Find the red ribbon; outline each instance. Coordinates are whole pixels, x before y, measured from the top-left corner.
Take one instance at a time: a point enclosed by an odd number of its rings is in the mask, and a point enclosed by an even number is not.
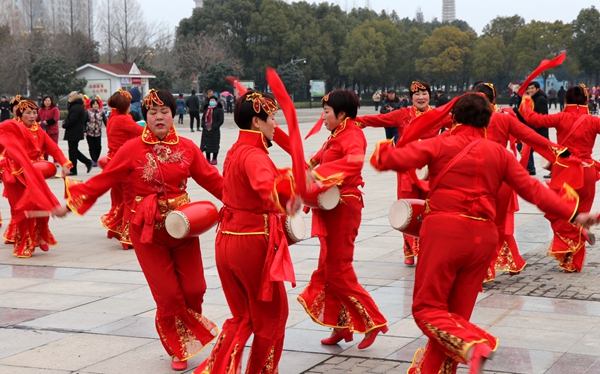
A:
[[[527,78],[519,88],[518,93],[519,96],[523,96],[529,84],[540,74],[544,71],[551,68],[561,65],[564,61],[566,57],[566,51],[551,60],[543,60],[540,64]]]

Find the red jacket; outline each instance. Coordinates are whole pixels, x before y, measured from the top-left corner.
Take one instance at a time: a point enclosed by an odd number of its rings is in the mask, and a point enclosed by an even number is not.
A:
[[[119,114],[114,109],[112,113],[109,117],[107,125],[107,140],[109,149],[108,154],[109,159],[113,158],[118,150],[129,140],[141,135],[144,130],[145,129],[137,124],[130,115]]]
[[[58,123],[60,119],[60,112],[57,106],[54,106],[48,109],[44,107],[39,108],[38,111],[37,122],[41,124],[43,120],[46,121],[45,127],[45,131],[50,135],[54,135],[59,133]]]
[[[534,112],[529,105],[530,99],[525,98],[520,108],[520,112],[527,123],[537,127],[556,128],[557,134],[557,141],[560,145],[568,147],[570,154],[590,163],[597,134],[600,134],[600,118],[589,115],[589,111],[587,106],[567,105],[563,112],[550,115],[542,115]],[[588,116],[568,138],[565,138],[579,117],[584,115]]]
[[[361,129],[354,120],[346,117],[346,120],[336,128],[318,152],[310,158],[309,165],[314,168],[313,172],[319,179],[324,180],[331,178],[336,179],[343,176],[343,180],[339,186],[341,194],[356,194],[360,195],[358,188],[364,186],[362,175],[362,169],[364,162],[367,144],[365,136]]]
[[[543,211],[556,218],[571,219],[573,212],[557,194],[545,187],[537,180],[531,177],[510,152],[495,142],[483,138],[455,165],[443,176],[434,190],[429,192],[428,201],[429,214],[444,213],[451,213],[479,219],[495,220],[495,197],[504,181],[526,200],[536,205]],[[457,125],[448,136],[440,136],[418,142],[413,142],[401,148],[379,147],[373,157],[377,160],[379,170],[394,170],[400,172],[429,165],[430,181],[435,181],[448,162],[476,139],[484,137],[484,130],[464,125]]]

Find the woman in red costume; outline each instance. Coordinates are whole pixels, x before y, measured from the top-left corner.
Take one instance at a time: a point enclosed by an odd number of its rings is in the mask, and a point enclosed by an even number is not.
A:
[[[157,306],[156,319],[156,328],[163,346],[172,359],[172,369],[185,371],[188,359],[196,354],[217,335],[217,327],[202,315],[202,304],[206,286],[198,237],[175,239],[168,234],[164,226],[165,216],[172,210],[189,202],[189,197],[186,191],[187,181],[190,177],[218,199],[222,198],[223,180],[216,168],[210,166],[196,145],[190,140],[179,137],[173,125],[173,117],[177,106],[171,92],[164,90],[151,90],[143,103],[142,112],[147,124],[142,135],[125,143],[102,172],[85,183],[74,184],[67,178],[67,205],[57,215],[64,215],[70,209],[78,214],[82,214],[89,210],[96,200],[113,186],[115,181],[129,180],[129,187],[135,194],[130,231],[136,254]]]
[[[515,149],[514,144],[515,139],[525,143],[543,155],[552,155],[550,162],[555,162],[560,153],[564,152],[566,149],[550,141],[519,121],[513,111],[504,111],[497,108],[496,101],[496,91],[493,84],[482,82],[475,85],[473,91],[483,93],[490,102],[494,110],[486,133],[487,139],[496,142],[505,148],[510,144],[511,148]],[[498,229],[499,239],[496,249],[496,256],[491,263],[484,282],[495,280],[496,271],[505,271],[513,275],[518,274],[527,264],[521,256],[516,242],[514,238],[514,214],[518,209],[518,199],[512,188],[504,181],[496,198],[496,212],[495,223]]]
[[[107,138],[109,150],[107,156],[108,161],[114,158],[120,148],[129,140],[138,137],[142,134],[143,128],[138,125],[129,114],[129,109],[131,105],[131,95],[126,91],[120,89],[116,92],[108,99],[107,104],[112,110],[107,123]],[[101,217],[101,223],[108,230],[107,235],[109,239],[114,237],[118,238],[122,245],[123,249],[128,249],[132,248],[132,243],[130,237],[130,227],[131,209],[135,195],[132,189],[128,187],[128,182],[123,180],[113,185],[111,189],[111,208],[109,212]]]
[[[386,333],[388,329],[386,320],[377,307],[373,299],[359,283],[352,264],[354,251],[354,244],[360,224],[363,205],[362,192],[358,189],[364,185],[361,173],[367,144],[364,134],[354,120],[360,103],[354,91],[339,89],[325,95],[322,101],[324,112],[324,125],[332,133],[321,149],[308,161],[315,179],[328,183],[333,180],[339,180],[341,200],[337,207],[328,211],[317,209],[313,210],[312,235],[319,237],[321,247],[318,268],[313,272],[309,284],[297,298],[315,323],[333,328],[331,336],[322,340],[321,344],[330,345],[336,344],[343,339],[348,342],[352,340],[354,331],[365,335],[363,341],[358,345],[359,349],[367,348],[372,344],[379,332]]]
[[[596,217],[583,213],[577,215],[560,197],[531,177],[507,149],[495,142],[485,139],[486,128],[492,114],[492,107],[484,97],[475,93],[469,93],[458,99],[453,110],[453,118],[456,125],[447,136],[440,136],[394,148],[390,142],[380,142],[370,160],[377,170],[393,170],[399,172],[428,165],[430,173],[430,189],[421,228],[421,250],[416,270],[412,311],[415,322],[429,339],[427,347],[418,350],[408,374],[455,374],[458,363],[469,363],[469,374],[482,373],[483,364],[497,347],[497,339],[469,321],[477,296],[498,242],[498,232],[494,223],[495,211],[495,197],[504,181],[527,200],[535,204],[548,215],[583,224],[595,223]]]
[[[551,115],[541,115],[533,111],[531,98],[525,95],[519,111],[527,123],[536,127],[556,127],[558,144],[568,147],[571,156],[580,160],[583,167],[583,174],[573,180],[568,180],[567,183],[574,188],[579,200],[579,210],[584,211],[590,210],[595,196],[596,182],[598,178],[598,162],[592,159],[592,154],[597,134],[600,134],[600,118],[589,115],[587,90],[579,85],[568,89],[565,96],[566,106],[563,112]],[[566,220],[550,222],[554,233],[554,237],[548,252],[552,256],[559,261],[559,267],[568,272],[579,272],[583,267],[585,259],[585,234],[582,228],[571,224]],[[568,172],[560,163],[555,163],[551,170],[552,179],[561,178],[560,174]]]
[[[2,180],[4,184],[4,196],[8,198],[11,208],[11,220],[4,234],[5,243],[13,243],[13,255],[22,258],[31,257],[35,249],[38,245],[42,251],[49,251],[49,245],[57,245],[56,241],[48,227],[49,217],[25,218],[25,211],[19,211],[15,209],[27,186],[27,181],[24,175],[22,166],[10,158],[3,155],[1,161],[3,171]],[[18,139],[30,158],[31,162],[43,161],[46,153],[50,155],[62,165],[62,173],[63,177],[69,174],[71,163],[65,157],[61,150],[36,121],[37,115],[37,105],[31,100],[21,99],[14,107],[15,119],[29,130],[27,139]]]
[[[284,179],[290,180],[290,176],[280,173],[270,158],[268,149],[274,136],[276,104],[271,96],[248,90],[235,104],[234,121],[240,129],[238,140],[228,152],[223,169],[224,182],[223,195],[224,207],[221,212],[221,219],[216,242],[216,262],[223,289],[233,317],[227,320],[211,354],[193,373],[200,374],[235,373],[241,366],[244,346],[250,335],[254,335],[246,370],[248,374],[273,374],[278,372],[278,364],[282,353],[286,320],[288,316],[288,305],[286,291],[282,280],[272,281],[273,266],[279,266],[274,260],[275,252],[288,251],[280,218],[282,212],[276,187]],[[301,206],[296,199],[297,208],[287,207],[289,213]]]
[[[429,84],[423,81],[414,81],[410,88],[410,93],[413,106],[404,108],[388,113],[380,115],[362,116],[356,118],[356,121],[361,123],[362,126],[375,127],[389,127],[396,126],[398,129],[398,139],[401,139],[405,128],[416,118],[422,114],[431,111],[429,104],[430,100],[431,88]],[[410,173],[406,172],[397,174],[398,181],[397,190],[397,199],[404,199],[414,198],[418,199],[424,199],[427,194],[427,183],[416,179],[414,172]],[[407,265],[414,265],[416,256],[418,256],[419,246],[419,239],[408,235],[404,235],[404,263]],[[449,115],[443,127],[451,127],[451,120]]]

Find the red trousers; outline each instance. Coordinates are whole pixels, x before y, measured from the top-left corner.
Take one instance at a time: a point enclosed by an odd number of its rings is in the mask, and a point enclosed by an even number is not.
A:
[[[156,319],[156,326],[158,334],[165,349],[170,356],[185,360],[189,359],[213,340],[217,333],[218,329],[213,323],[202,315],[202,304],[206,286],[198,238],[174,239],[166,231],[164,227],[154,231],[152,243],[140,243],[140,237],[142,228],[137,225],[131,224],[131,238],[135,248],[135,252],[157,306]]]
[[[498,239],[495,223],[487,221],[479,221],[451,214],[439,214],[433,213],[424,219],[421,230],[421,251],[416,269],[412,311],[416,323],[429,340],[423,356],[414,361],[408,373],[437,374],[453,374],[456,370],[457,362],[466,363],[466,353],[473,344],[485,342],[494,350],[498,340],[469,321],[474,306],[489,264],[493,256]],[[423,354],[421,349],[416,356]]]
[[[559,261],[559,267],[568,271],[581,271],[584,265],[586,252],[585,243],[582,232],[582,228],[567,221],[552,221],[551,226],[554,232],[553,240],[548,251],[548,255],[553,257]],[[583,181],[583,187],[576,190],[579,197],[579,205],[577,211],[582,212],[590,212],[595,195],[596,182],[598,178],[598,172],[595,166],[584,168]],[[551,172],[554,173],[561,169],[554,167]]]
[[[278,364],[282,353],[286,320],[289,314],[286,291],[283,282],[274,282],[272,300],[268,302],[258,300],[261,278],[267,252],[267,240],[264,235],[228,235],[220,232],[217,237],[216,252],[216,261],[219,275],[232,317],[225,322],[221,333],[209,358],[193,372],[197,374],[236,373],[240,372],[244,346],[250,335],[255,333],[246,370],[246,374],[273,374],[278,372]]]
[[[4,239],[9,242],[14,242],[13,255],[22,258],[27,258],[31,257],[36,247],[44,243],[51,245],[58,244],[49,229],[49,217],[25,218],[24,212],[14,210],[14,208],[22,196],[26,187],[21,179],[22,176],[17,176],[13,182],[4,184],[4,195],[8,200],[11,207],[11,219],[7,228],[4,234]]]
[[[364,288],[359,284],[356,274],[352,265],[355,239],[357,235],[361,219],[362,201],[355,197],[344,197],[342,202],[334,209],[329,211],[317,211],[312,214],[320,214],[326,228],[327,236],[319,236],[321,247],[318,269],[313,272],[309,284],[298,297],[298,301],[302,304],[307,312],[315,322],[325,326],[336,328],[348,328],[353,332],[366,333],[388,323],[377,307],[374,301]]]
[[[517,244],[514,238],[514,214],[518,207],[515,201],[516,197],[512,188],[503,182],[496,198],[496,214],[495,223],[498,231],[499,237],[495,252],[496,253],[490,264],[486,277],[484,281],[486,282],[494,280],[497,271],[519,272],[525,267],[526,263],[520,254]]]

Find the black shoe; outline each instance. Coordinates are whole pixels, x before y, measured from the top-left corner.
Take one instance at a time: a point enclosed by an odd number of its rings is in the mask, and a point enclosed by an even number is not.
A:
[[[544,175],[543,178],[547,179],[551,179],[551,172],[550,174]]]
[[[534,169],[527,169],[527,170],[529,173],[529,175],[536,175],[536,170]]]
[[[191,129],[191,132],[195,132],[194,129]]]
[[[87,173],[88,173],[92,170],[93,164],[91,161],[90,163],[86,164],[87,169]]]

